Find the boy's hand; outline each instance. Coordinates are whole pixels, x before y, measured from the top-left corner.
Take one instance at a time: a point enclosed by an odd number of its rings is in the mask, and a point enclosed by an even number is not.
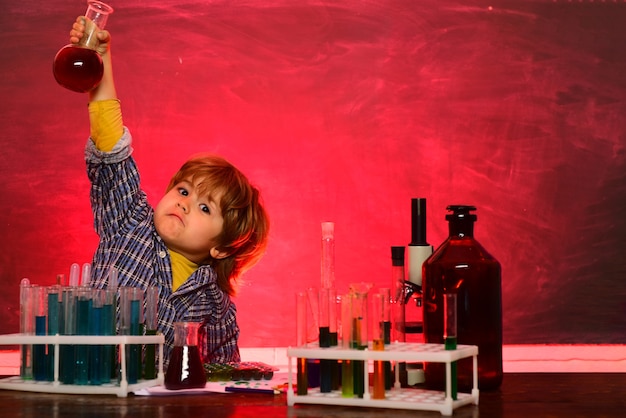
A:
[[[88,22],[84,16],[79,16],[73,24],[72,29],[70,32],[70,41],[72,44],[76,44],[80,43],[84,36],[88,24],[93,25],[91,21]],[[95,29],[97,41],[91,40],[90,44],[95,44],[94,48],[100,55],[104,55],[108,52],[111,39],[110,33],[108,31]]]

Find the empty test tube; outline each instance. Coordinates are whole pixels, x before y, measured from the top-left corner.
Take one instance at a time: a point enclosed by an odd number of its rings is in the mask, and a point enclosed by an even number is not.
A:
[[[87,263],[84,263],[82,267],[81,281],[81,285],[84,286],[89,286],[91,281],[91,264]]]
[[[307,293],[303,292],[298,292],[296,295],[296,343],[297,347],[306,347],[307,343]],[[306,395],[308,392],[308,366],[306,358],[297,358],[297,395]]]
[[[20,333],[23,334],[29,335],[34,333],[34,327],[33,318],[34,320],[32,289],[29,278],[23,278],[20,283]],[[32,363],[32,346],[28,344],[23,344],[20,348],[21,353],[20,372],[20,377],[25,380],[30,380],[33,378]]]
[[[80,283],[80,267],[77,263],[73,263],[70,268],[69,282],[69,286],[75,287],[79,285]]]

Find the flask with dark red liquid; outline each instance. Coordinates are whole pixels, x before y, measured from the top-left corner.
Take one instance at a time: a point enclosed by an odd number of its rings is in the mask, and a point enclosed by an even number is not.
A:
[[[90,91],[100,83],[103,75],[103,65],[101,57],[95,49],[98,42],[96,36],[97,30],[103,30],[109,15],[113,12],[113,8],[104,3],[94,0],[89,0],[85,20],[86,25],[84,35],[78,44],[68,44],[58,51],[53,62],[53,73],[56,80],[60,85],[70,90],[82,93]]]
[[[449,236],[433,254],[424,262],[423,269],[424,334],[426,343],[444,344],[444,294],[453,293],[457,295],[457,343],[478,346],[478,383],[480,389],[497,389],[501,384],[503,375],[502,360],[501,265],[474,237],[473,230],[477,216],[473,213],[476,207],[458,205],[446,207],[451,213],[445,216],[449,224]],[[425,363],[426,386],[436,389],[444,388],[445,371],[442,363]],[[458,388],[466,391],[472,387],[472,358],[458,360]]]
[[[164,385],[168,389],[173,390],[197,388],[204,388],[207,380],[199,350],[197,343],[198,337],[198,330],[200,323],[190,322],[178,322],[174,324],[175,330],[174,341],[174,345],[166,372]]]

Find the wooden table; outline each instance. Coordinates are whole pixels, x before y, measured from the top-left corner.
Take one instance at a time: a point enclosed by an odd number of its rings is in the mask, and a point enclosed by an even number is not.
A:
[[[236,393],[148,397],[132,395],[123,399],[112,395],[64,395],[0,390],[0,418],[94,417],[166,418],[201,417],[246,417],[255,418],[290,417],[357,418],[380,417],[442,417],[438,412],[432,412],[312,405],[286,406],[286,395],[244,394]],[[626,374],[552,374],[522,373],[516,374],[506,374],[501,389],[493,392],[481,391],[479,406],[470,405],[455,410],[453,417],[504,417],[509,418],[560,417],[626,417]]]

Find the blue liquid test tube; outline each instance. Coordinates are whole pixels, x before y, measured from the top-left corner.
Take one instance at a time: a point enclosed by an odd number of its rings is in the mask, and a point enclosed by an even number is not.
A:
[[[89,332],[90,335],[98,336],[103,335],[102,322],[103,310],[105,299],[105,291],[100,289],[94,289],[92,292],[92,306],[90,319]],[[89,384],[94,385],[99,385],[103,383],[101,375],[102,367],[102,359],[103,345],[93,345],[89,347]]]
[[[46,287],[34,286],[33,293],[35,304],[34,308],[35,322],[35,335],[44,336],[47,334],[47,296]],[[33,347],[33,371],[34,379],[38,381],[46,381],[47,377],[48,365],[46,352],[47,348],[45,344],[35,344]]]
[[[92,310],[92,293],[91,289],[81,287],[76,290],[76,335],[90,335],[90,326]],[[79,385],[87,385],[89,382],[89,359],[90,345],[76,345],[75,360],[75,365],[74,384]]]
[[[121,324],[120,329],[123,335],[140,335],[140,324],[142,320],[143,290],[138,288],[128,287],[122,287],[120,290],[121,301],[120,306],[121,310],[120,317]],[[140,346],[135,344],[128,344],[126,347],[126,375],[128,384],[137,383],[139,377],[140,351]]]
[[[62,335],[70,336],[76,334],[76,301],[75,297],[76,287],[69,286],[63,288],[62,293],[63,326],[60,330]],[[59,380],[64,384],[74,384],[75,354],[75,346],[72,344],[64,344],[60,346],[60,376]]]
[[[104,290],[104,298],[101,319],[101,329],[102,335],[115,335],[115,321],[114,321],[116,309],[116,290],[106,289],[108,290]],[[116,364],[115,345],[104,345],[102,348],[100,377],[103,384],[109,384],[114,377],[113,372]]]
[[[59,334],[60,312],[60,308],[61,286],[58,284],[48,288],[47,291],[48,327],[48,335],[55,335]],[[48,344],[48,369],[47,373],[48,381],[54,381],[54,364],[55,362],[54,349],[54,344]]]

